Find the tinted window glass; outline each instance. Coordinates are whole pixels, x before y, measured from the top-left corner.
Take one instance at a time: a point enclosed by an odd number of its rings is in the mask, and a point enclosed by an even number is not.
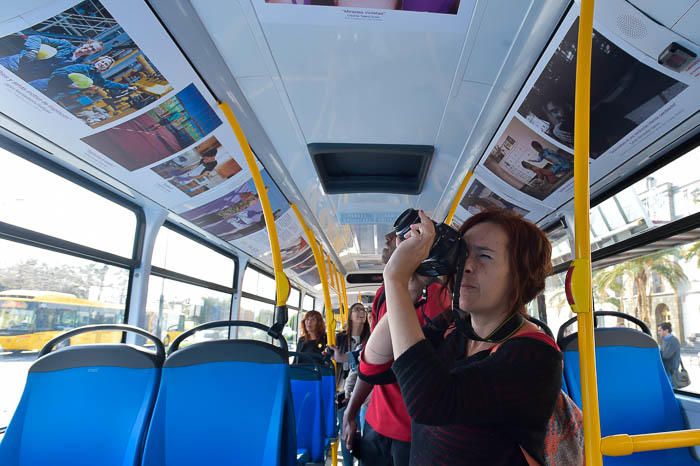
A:
[[[235,264],[231,258],[217,252],[166,227],[160,229],[156,241],[152,261],[153,265],[189,276],[232,288]]]
[[[8,223],[96,249],[108,252],[124,257],[132,257],[136,223],[136,216],[132,211],[61,177],[14,155],[0,148],[0,171],[3,175],[3,181],[0,185],[0,221]]]
[[[51,339],[69,329],[90,324],[123,323],[129,275],[129,270],[0,239],[0,356],[0,427],[7,426],[18,403],[23,390],[29,366],[34,362],[40,349]],[[70,344],[103,343],[115,343],[121,341],[121,334],[117,332],[90,332],[70,339]]]

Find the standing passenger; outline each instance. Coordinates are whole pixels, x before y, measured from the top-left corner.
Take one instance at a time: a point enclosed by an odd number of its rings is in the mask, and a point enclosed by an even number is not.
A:
[[[377,384],[373,387],[365,379],[358,382],[343,419],[344,439],[349,450],[353,449],[354,439],[348,434],[354,431],[354,421],[357,411],[371,389],[372,395],[367,411],[363,433],[360,443],[360,466],[405,466],[409,464],[411,444],[411,430],[410,419],[402,398],[398,384],[387,373],[392,359],[390,346],[391,342],[387,321],[383,318],[387,310],[383,286],[378,291],[373,303],[374,327],[360,363],[360,373],[367,379]],[[442,314],[449,306],[449,296],[438,280],[430,283],[428,278],[415,275],[410,279],[409,292],[417,318],[422,325]],[[388,261],[396,246],[396,235],[392,232],[386,236],[387,246],[383,252],[382,259]]]
[[[343,384],[343,399],[347,402],[350,398],[357,382],[358,360],[359,353],[369,338],[370,328],[365,308],[362,303],[354,303],[350,308],[350,315],[344,331],[336,335],[336,346],[330,347],[333,351],[333,358],[342,366],[342,374],[338,381]],[[344,442],[340,442],[344,466],[353,466],[352,456]],[[342,428],[342,419],[345,408],[340,406],[338,413]],[[359,419],[361,425],[363,420]]]
[[[670,381],[673,381],[672,375],[678,370],[680,363],[680,342],[672,333],[672,326],[670,322],[663,322],[657,327],[657,331],[660,341],[660,348],[663,365],[666,373]]]
[[[525,305],[544,289],[544,282],[551,268],[551,246],[545,234],[534,225],[513,214],[502,211],[486,211],[469,218],[460,230],[467,247],[452,285],[460,309],[455,312],[466,315],[456,322],[456,330],[446,334],[439,354],[425,338],[413,311],[409,284],[413,272],[427,256],[435,237],[434,224],[420,211],[421,223],[412,225],[407,239],[400,243],[384,271],[388,318],[395,361],[393,369],[412,420],[411,465],[454,465],[527,466],[531,460],[544,465],[544,442],[547,424],[560,392],[562,372],[562,357],[553,341],[523,317]]]

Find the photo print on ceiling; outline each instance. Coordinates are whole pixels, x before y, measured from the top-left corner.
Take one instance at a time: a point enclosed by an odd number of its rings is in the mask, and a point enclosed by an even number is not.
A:
[[[501,179],[516,189],[539,200],[543,200],[573,176],[573,155],[565,150],[554,146],[524,124],[518,118],[514,118],[502,134],[484,162],[484,166]]]
[[[0,38],[0,65],[8,70],[91,127],[95,128],[126,116],[152,103],[174,89],[170,84],[101,3],[97,0],[88,0],[80,3],[31,27]]]
[[[145,167],[177,153],[203,138],[223,123],[194,85],[190,84],[175,95],[139,116],[104,131],[82,138],[82,140],[93,148],[128,170],[132,171]]]
[[[232,158],[228,152],[213,135],[196,146],[169,159],[150,169],[154,172],[184,193],[192,197],[212,189],[239,173],[242,169],[238,162]]]
[[[594,30],[592,57],[591,84],[590,157],[596,159],[684,90],[688,86],[642,63]],[[534,128],[572,150],[573,144],[575,76],[578,23],[578,18],[574,23],[545,67],[517,112]]]

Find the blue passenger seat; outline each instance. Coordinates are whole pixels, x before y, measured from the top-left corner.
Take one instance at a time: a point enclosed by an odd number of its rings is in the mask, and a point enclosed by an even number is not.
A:
[[[297,459],[300,464],[305,464],[311,462],[317,463],[323,461],[324,451],[324,433],[322,403],[322,375],[318,368],[312,365],[291,365],[290,370],[291,386],[294,403],[294,411],[296,419],[297,447]]]
[[[133,466],[139,464],[145,434],[152,411],[164,357],[163,343],[156,342],[156,353],[137,346],[118,344],[82,345],[50,351],[58,342],[80,333],[98,330],[129,330],[156,339],[142,330],[120,325],[92,325],[64,333],[47,344],[34,364],[30,367],[23,395],[0,446],[0,464],[4,466],[67,465]]]
[[[631,328],[597,328],[595,332],[598,387],[602,435],[654,433],[687,429],[681,409],[663,367],[657,343],[647,334]],[[604,466],[681,466],[700,465],[688,448],[673,449],[638,453],[629,456],[613,457],[604,456]],[[564,354],[564,371],[569,394],[578,405],[582,405],[578,343],[578,333],[560,339],[560,346]]]
[[[217,326],[236,325],[267,328],[259,324],[233,321],[220,321],[201,325],[181,335],[173,343],[164,365],[162,379],[144,451],[143,466],[220,465],[286,466],[295,464],[295,438],[290,391],[288,357],[286,347],[280,348],[268,343],[250,340],[225,340],[201,342],[179,349],[179,343],[194,332]]]
[[[329,443],[337,437],[337,415],[335,402],[336,386],[335,372],[334,367],[320,366],[321,378],[321,384],[322,390],[321,394],[322,404],[323,432],[326,442],[326,447],[328,447]]]

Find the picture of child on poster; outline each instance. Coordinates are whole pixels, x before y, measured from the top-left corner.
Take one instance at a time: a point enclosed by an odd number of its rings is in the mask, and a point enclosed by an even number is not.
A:
[[[250,179],[231,192],[215,200],[180,214],[185,219],[191,221],[198,226],[226,241],[233,241],[261,230],[266,227],[261,205],[253,181]],[[288,210],[289,204],[264,170],[262,174],[263,181],[266,187],[275,219]]]
[[[0,65],[7,69],[90,126],[94,128],[123,117],[151,103],[173,90],[168,82],[98,0],[83,2],[29,28],[0,39]]]
[[[223,123],[203,97],[194,84],[190,84],[174,96],[169,98],[141,115],[104,131],[82,138],[84,142],[128,170],[133,171],[145,167],[175,154],[203,138]]]
[[[228,153],[228,152],[215,137],[210,137],[200,144],[189,150],[182,153],[150,169],[189,196],[192,197],[214,188],[226,180],[240,172],[242,168]]]
[[[461,207],[472,215],[474,215],[484,210],[493,209],[498,209],[509,210],[521,216],[527,215],[530,212],[522,208],[503,199],[481,183],[478,179],[474,179],[471,184],[465,195],[460,202]]]
[[[573,176],[573,155],[562,149],[550,144],[515,117],[503,133],[485,161],[484,166],[504,181],[518,190],[539,200],[543,200]]]
[[[591,81],[590,157],[596,159],[688,87],[671,77],[642,63],[595,30],[593,38]],[[518,111],[533,127],[569,148],[573,148],[574,124],[574,101],[578,24],[576,20],[539,76]]]

